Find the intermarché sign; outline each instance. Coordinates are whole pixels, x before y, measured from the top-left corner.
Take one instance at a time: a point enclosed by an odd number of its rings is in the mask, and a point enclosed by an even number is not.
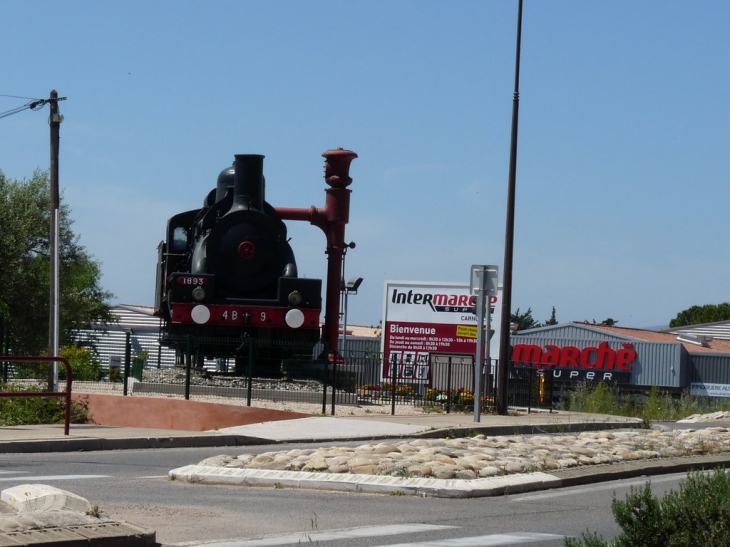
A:
[[[632,343],[623,343],[621,349],[615,350],[609,346],[607,342],[602,342],[597,347],[593,346],[586,347],[546,345],[542,347],[535,344],[517,344],[513,346],[511,361],[516,366],[526,366],[551,369],[554,379],[600,381],[624,383],[628,382],[637,355]]]

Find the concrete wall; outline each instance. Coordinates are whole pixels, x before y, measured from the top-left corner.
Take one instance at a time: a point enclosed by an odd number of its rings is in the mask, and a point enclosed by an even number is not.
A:
[[[87,403],[92,423],[108,426],[134,427],[191,431],[205,431],[229,427],[281,420],[312,417],[306,414],[234,405],[229,405],[177,399],[94,394],[75,394],[74,399]]]

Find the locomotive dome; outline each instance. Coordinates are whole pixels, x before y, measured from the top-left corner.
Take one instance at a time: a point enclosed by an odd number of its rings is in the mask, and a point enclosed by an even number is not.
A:
[[[225,195],[227,189],[233,187],[234,183],[234,178],[235,170],[233,165],[222,170],[218,176],[216,187],[216,202],[220,201]]]

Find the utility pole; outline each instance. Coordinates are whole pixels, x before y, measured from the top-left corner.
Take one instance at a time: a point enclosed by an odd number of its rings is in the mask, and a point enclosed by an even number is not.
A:
[[[507,415],[507,390],[510,353],[510,322],[511,314],[512,282],[515,202],[517,146],[519,99],[520,54],[521,44],[522,10],[523,1],[519,0],[518,7],[517,39],[511,136],[508,189],[508,199],[506,223],[504,264],[502,300],[502,309],[500,333],[500,347],[497,376],[496,408],[498,415]]]
[[[57,90],[52,90],[48,102],[50,106],[49,124],[50,128],[50,235],[49,239],[50,259],[50,306],[49,329],[49,356],[54,357],[59,357],[60,348],[59,331],[59,319],[60,315],[59,296],[59,211],[60,207],[59,188],[59,147],[60,125],[64,117],[58,113],[58,101],[66,98],[59,99]],[[49,378],[49,391],[58,392],[58,363],[53,361]]]

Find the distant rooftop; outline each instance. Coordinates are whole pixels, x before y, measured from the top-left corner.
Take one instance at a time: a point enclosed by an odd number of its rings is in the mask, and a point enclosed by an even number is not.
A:
[[[730,340],[709,337],[709,339],[703,340],[701,336],[680,336],[683,334],[679,331],[667,332],[660,332],[644,329],[632,328],[613,326],[608,326],[583,322],[573,322],[573,324],[581,325],[613,334],[647,342],[668,343],[680,343],[691,353],[730,353]],[[705,346],[701,345],[704,341],[707,345]]]

